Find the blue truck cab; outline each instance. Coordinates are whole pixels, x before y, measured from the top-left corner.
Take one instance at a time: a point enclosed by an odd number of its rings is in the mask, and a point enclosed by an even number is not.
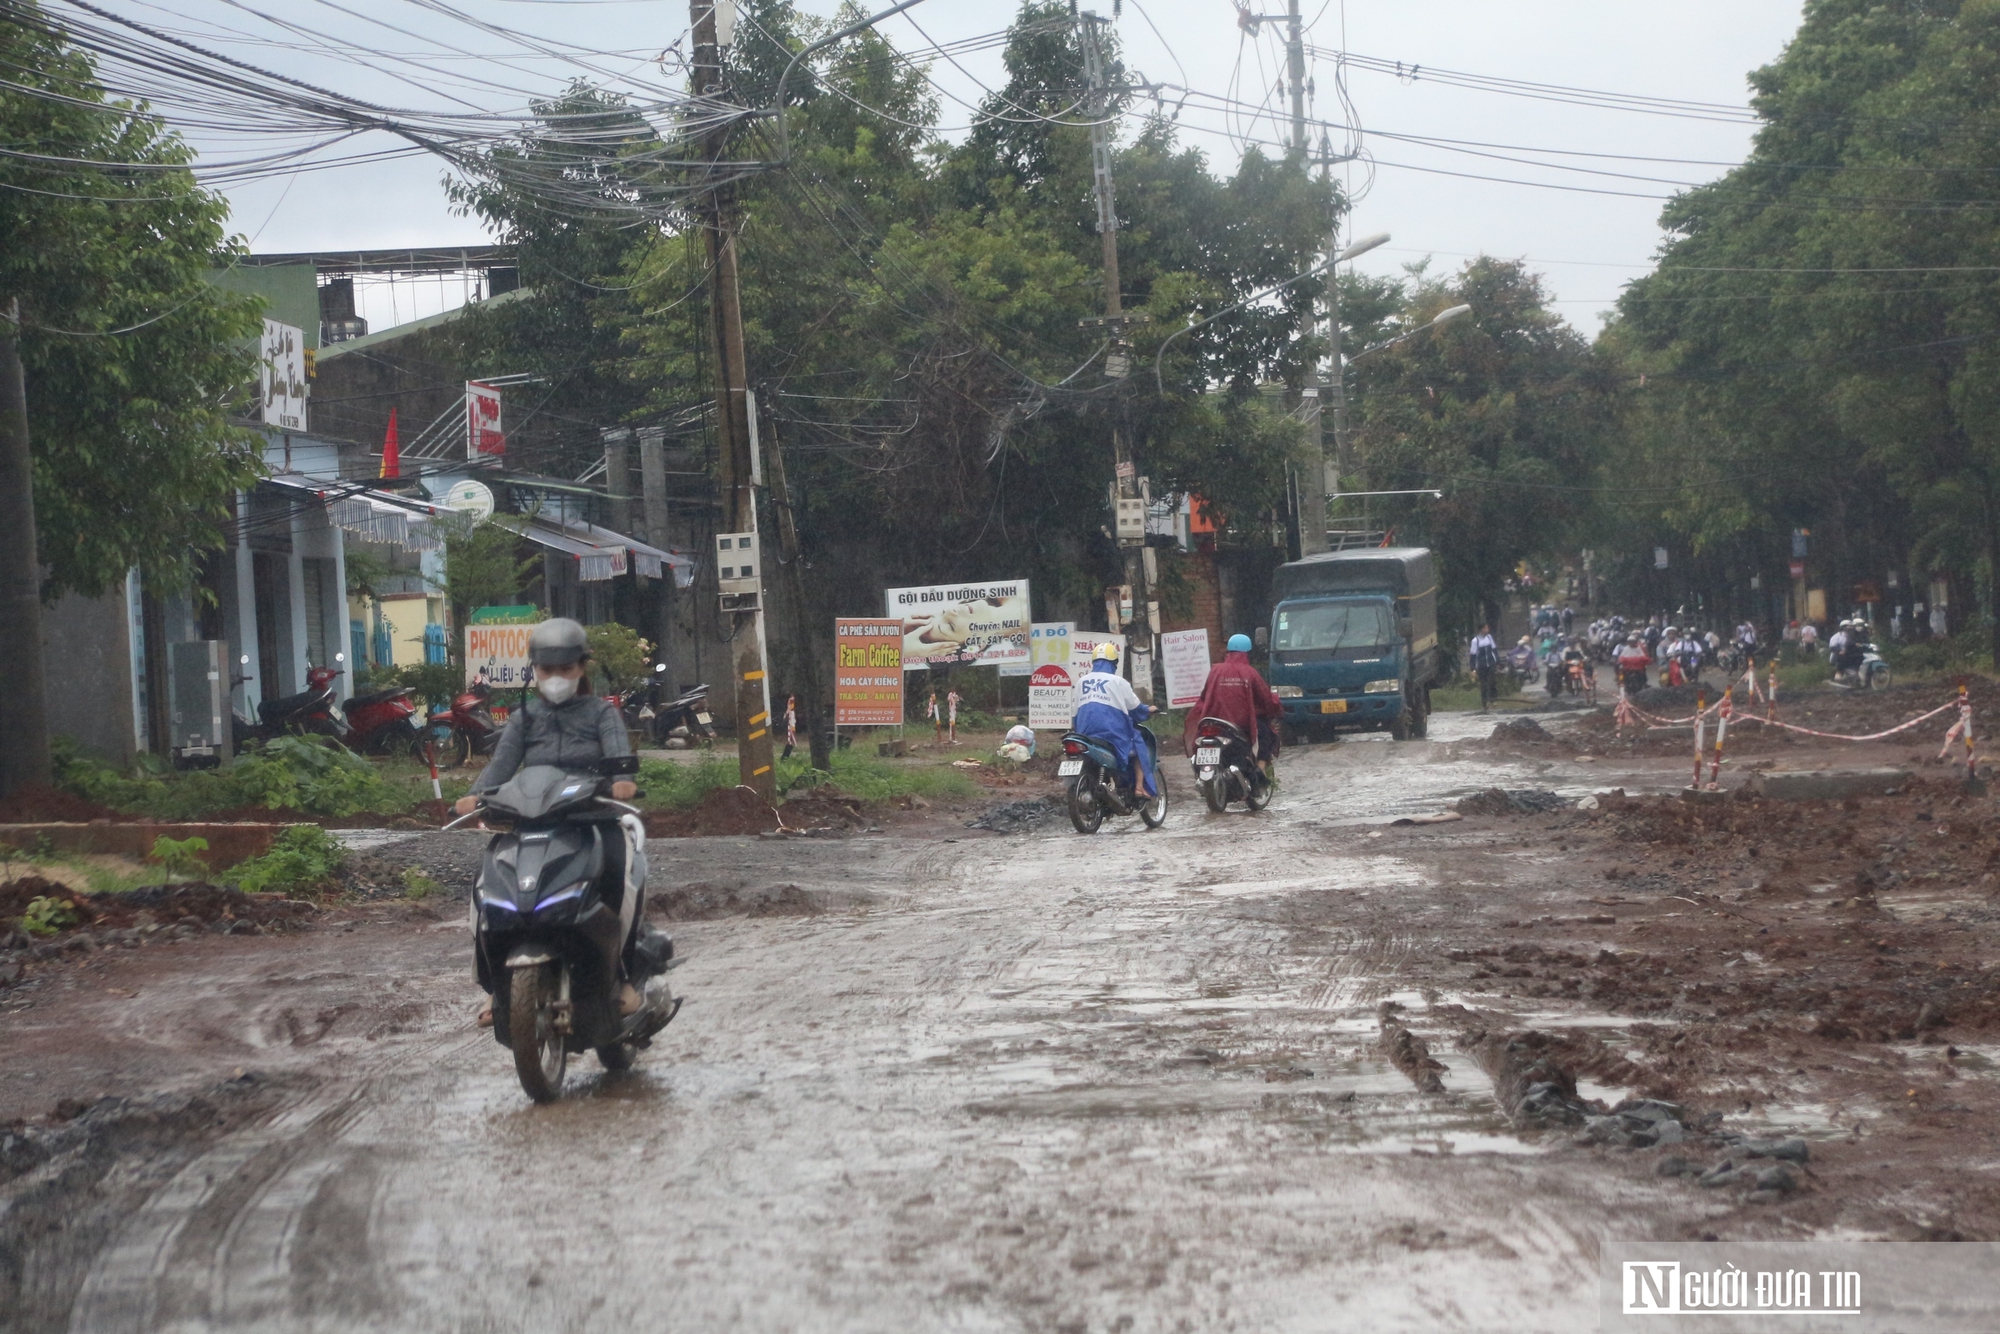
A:
[[[1269,635],[1269,681],[1281,701],[1288,730],[1299,737],[1345,731],[1387,730],[1397,740],[1426,736],[1430,691],[1442,669],[1436,626],[1437,589],[1432,551],[1424,548],[1373,548],[1317,554],[1279,567],[1274,576],[1274,605]]]

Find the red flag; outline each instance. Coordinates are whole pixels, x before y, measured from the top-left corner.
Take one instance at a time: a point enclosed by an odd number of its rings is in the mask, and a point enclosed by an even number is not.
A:
[[[396,407],[392,406],[385,434],[380,477],[385,478],[400,478],[400,450]]]

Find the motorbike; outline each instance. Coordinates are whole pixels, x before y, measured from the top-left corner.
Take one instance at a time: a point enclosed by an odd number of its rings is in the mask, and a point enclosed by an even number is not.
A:
[[[1565,660],[1568,691],[1573,695],[1581,697],[1593,705],[1596,701],[1596,678],[1594,664],[1586,660],[1573,660]]]
[[[497,743],[501,730],[491,714],[491,687],[482,673],[445,708],[434,709],[428,719],[426,737],[439,768],[453,768],[465,765],[473,755],[491,755]]]
[[[1256,758],[1253,744],[1240,729],[1226,720],[1206,716],[1197,722],[1192,765],[1206,804],[1212,813],[1224,813],[1231,802],[1240,800],[1252,812],[1268,807],[1273,794],[1273,785]]]
[[[1540,679],[1538,659],[1533,649],[1526,645],[1517,645],[1509,651],[1506,660],[1509,672],[1520,682],[1528,684],[1536,683]]]
[[[654,676],[642,698],[648,701],[646,706],[634,711],[629,700],[626,706],[629,725],[648,727],[655,743],[665,748],[678,749],[697,744],[711,745],[717,736],[707,707],[708,685],[700,684],[664,703],[659,702],[665,664],[656,666]]]
[[[425,736],[415,720],[417,713],[410,688],[393,687],[348,699],[342,706],[351,734],[347,743],[358,752],[374,755],[403,754],[422,758]]]
[[[257,708],[257,721],[252,722],[239,711],[232,714],[234,748],[239,752],[250,742],[272,739],[279,736],[312,734],[328,736],[345,745],[350,741],[351,731],[347,720],[336,699],[333,682],[345,669],[328,666],[313,667],[308,663],[307,688],[296,694],[262,702]],[[241,684],[249,677],[232,675],[231,684]],[[344,661],[344,655],[336,653],[335,662]]]
[[[1091,834],[1099,829],[1106,814],[1125,816],[1137,813],[1149,829],[1164,825],[1168,803],[1166,784],[1157,764],[1157,739],[1149,728],[1142,726],[1137,729],[1141,741],[1149,750],[1159,791],[1150,799],[1141,798],[1134,790],[1130,773],[1121,769],[1112,750],[1100,740],[1071,731],[1060,740],[1064,758],[1058,763],[1058,776],[1065,782],[1067,811],[1078,833]]]
[[[493,998],[493,1034],[510,1051],[523,1089],[537,1103],[560,1099],[569,1056],[591,1050],[608,1071],[627,1070],[680,1009],[665,978],[675,963],[669,938],[633,929],[642,920],[646,866],[638,810],[605,794],[611,778],[637,772],[636,756],[603,759],[583,773],[550,766],[527,766],[446,829],[478,817],[500,826],[490,841],[475,883],[471,910],[477,977]],[[630,1016],[619,1015],[620,975],[643,981],[641,1006]]]
[[[1882,657],[1876,645],[1871,642],[1858,645],[1861,655],[1858,664],[1851,667],[1843,666],[1837,668],[1832,679],[1834,685],[1849,689],[1874,690],[1887,689],[1891,683],[1891,668]]]

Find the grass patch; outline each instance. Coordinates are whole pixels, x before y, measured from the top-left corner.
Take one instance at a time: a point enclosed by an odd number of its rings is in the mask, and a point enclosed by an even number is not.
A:
[[[1477,680],[1470,680],[1432,689],[1430,698],[1433,712],[1475,711],[1480,708],[1480,695]],[[1495,705],[1506,706],[1527,704],[1527,700],[1518,687],[1512,685],[1509,677],[1501,676],[1498,682],[1499,694],[1495,701]]]
[[[932,798],[972,796],[979,791],[978,785],[962,772],[951,767],[948,762],[934,762],[923,759],[886,759],[851,748],[833,752],[830,758],[832,783],[851,796],[866,800],[885,800],[904,795]],[[782,791],[804,774],[810,765],[802,755],[778,764],[779,785]]]
[[[391,813],[409,808],[417,797],[385,780],[374,764],[321,737],[286,737],[274,739],[238,756],[230,766],[209,770],[145,773],[129,777],[60,740],[54,748],[56,785],[62,789],[120,811],[168,820],[194,820],[237,809],[258,807],[339,818],[367,811]]]
[[[1832,679],[1832,667],[1823,657],[1777,668],[1780,691],[1808,689],[1825,683]]]
[[[696,763],[650,760],[641,761],[637,784],[645,794],[642,805],[651,808],[684,809],[695,805],[711,790],[737,786],[739,782],[738,761],[708,754]]]
[[[401,876],[407,898],[414,901],[422,901],[444,891],[444,885],[415,866],[409,866],[402,871]]]
[[[345,863],[345,850],[321,827],[310,825],[297,825],[284,830],[274,841],[269,852],[241,863],[228,872],[226,878],[245,893],[276,891],[291,897],[317,894]]]

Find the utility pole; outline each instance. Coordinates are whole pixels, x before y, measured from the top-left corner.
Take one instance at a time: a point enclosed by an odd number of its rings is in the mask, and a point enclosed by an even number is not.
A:
[[[1320,377],[1317,357],[1308,361],[1301,393],[1306,429],[1306,457],[1297,486],[1298,520],[1298,556],[1307,556],[1328,550],[1327,494],[1329,490],[1324,449]],[[1302,171],[1309,176],[1311,158],[1305,117],[1305,61],[1300,0],[1287,0],[1287,60],[1292,122],[1291,151],[1298,156]],[[1332,272],[1328,273],[1328,287],[1334,310],[1335,442],[1340,438],[1341,408],[1338,353],[1337,287]],[[1331,179],[1328,165],[1323,179]],[[1329,254],[1334,239],[1329,235]]]
[[[1108,378],[1121,379],[1129,373],[1131,346],[1125,332],[1137,319],[1124,315],[1120,286],[1112,157],[1109,86],[1104,61],[1102,28],[1106,21],[1092,11],[1078,14],[1080,39],[1090,106],[1094,187],[1103,255],[1106,311],[1100,322],[1112,340],[1104,368]],[[1114,536],[1122,551],[1125,585],[1132,589],[1133,619],[1126,625],[1128,669],[1133,686],[1151,690],[1154,632],[1150,612],[1150,554],[1145,545],[1145,511],[1147,499],[1140,487],[1125,418],[1125,402],[1122,395],[1115,409],[1112,429],[1114,464]]]
[[[51,780],[40,590],[40,563],[36,537],[29,427],[23,366],[19,356],[20,309],[17,297],[0,312],[0,640],[14,647],[14,669],[6,689],[0,691],[0,796],[31,786],[47,786]]]
[[[737,265],[736,232],[739,217],[733,188],[725,185],[707,190],[697,208],[710,264],[710,319],[716,377],[716,434],[721,475],[723,532],[754,534],[757,528],[755,492],[756,464]],[[725,599],[725,611],[731,620],[730,658],[733,671],[740,782],[770,803],[776,796],[768,685],[764,649],[762,598],[760,591]],[[725,18],[733,18],[732,0],[690,0],[694,42],[689,91],[694,97],[726,102],[735,100],[725,78],[717,9],[729,4]],[[724,121],[701,137],[702,156],[712,163],[724,158],[731,132]]]

